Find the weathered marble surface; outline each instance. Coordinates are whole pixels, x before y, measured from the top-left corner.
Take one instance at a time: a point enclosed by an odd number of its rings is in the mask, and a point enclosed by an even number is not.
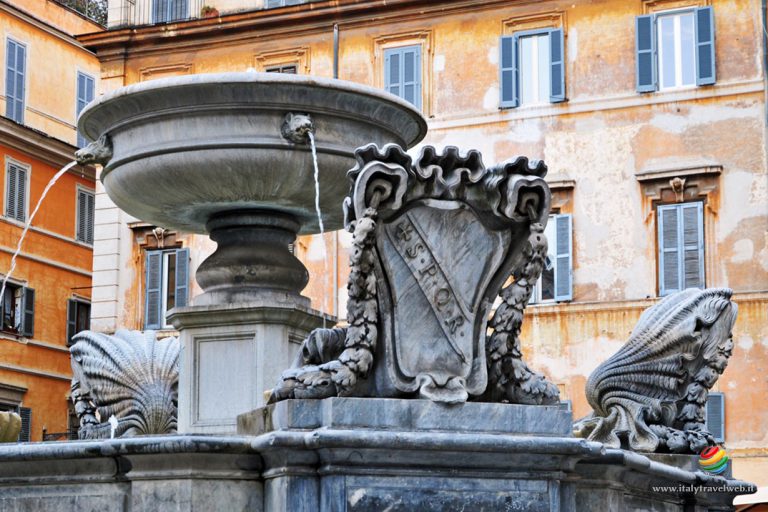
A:
[[[292,398],[324,398],[332,396],[417,397],[445,403],[457,403],[479,398],[485,401],[534,404],[558,403],[558,388],[523,362],[519,336],[524,310],[545,260],[547,244],[543,231],[549,214],[550,192],[544,178],[547,170],[545,164],[522,157],[486,168],[479,152],[472,150],[463,155],[455,146],[439,152],[427,145],[414,160],[400,146],[370,144],[356,150],[356,166],[349,171],[350,191],[344,202],[345,224],[353,234],[348,287],[347,328],[317,331],[305,341],[301,361],[283,374],[271,397],[272,402]],[[500,303],[489,320],[491,305],[498,299]]]
[[[670,295],[643,313],[626,344],[591,374],[586,387],[587,398],[594,412],[574,425],[575,435],[616,448],[622,447],[643,452],[700,453],[705,447],[715,445],[715,440],[705,427],[705,410],[708,392],[725,369],[733,348],[732,331],[737,315],[737,305],[730,301],[733,292],[729,289],[689,289]]]
[[[71,398],[80,423],[79,435],[81,439],[143,435],[172,433],[176,431],[180,345],[177,338],[157,339],[154,331],[138,331],[118,330],[113,336],[84,330],[73,337],[74,344],[70,347],[73,376],[71,387]],[[113,415],[115,419],[114,429],[108,421]]]
[[[632,452],[605,448],[602,444],[564,436],[527,434],[512,414],[510,433],[455,429],[453,433],[412,422],[401,425],[382,417],[383,427],[349,429],[344,413],[322,418],[324,426],[316,428],[302,419],[318,415],[301,413],[308,400],[293,410],[292,423],[257,436],[214,437],[184,435],[0,446],[0,510],[71,511],[93,510],[138,511],[196,511],[221,510],[236,511],[305,512],[405,510],[448,511],[472,510],[569,511],[596,510],[657,510],[673,512],[729,510],[735,492],[700,492],[652,491],[653,485],[744,485],[743,493],[755,489],[749,484],[667,465]],[[482,427],[484,420],[472,406],[535,409],[531,413],[519,412],[519,422],[532,415],[553,415],[552,431],[562,431],[563,410],[557,408],[470,403],[455,409],[456,425]],[[289,402],[252,413],[277,418],[292,410]],[[342,409],[351,405],[337,399],[329,409],[320,403],[320,411]],[[419,401],[408,400],[396,407],[408,408]],[[490,416],[502,419],[506,413],[500,411]]]

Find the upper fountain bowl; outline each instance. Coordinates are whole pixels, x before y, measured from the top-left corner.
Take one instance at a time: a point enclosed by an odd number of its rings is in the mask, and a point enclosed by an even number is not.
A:
[[[123,210],[144,221],[165,227],[205,234],[207,221],[218,214],[243,210],[279,211],[293,215],[301,226],[300,234],[318,233],[311,148],[304,130],[308,114],[316,142],[320,181],[320,204],[325,230],[339,229],[343,224],[342,201],[348,189],[346,171],[354,166],[354,149],[372,142],[380,146],[393,142],[408,149],[426,136],[427,123],[413,105],[385,91],[344,81],[300,75],[248,72],[190,75],[145,82],[121,88],[94,101],[79,115],[78,130],[92,141],[107,135],[112,146],[112,157],[105,163],[101,178],[109,197]]]

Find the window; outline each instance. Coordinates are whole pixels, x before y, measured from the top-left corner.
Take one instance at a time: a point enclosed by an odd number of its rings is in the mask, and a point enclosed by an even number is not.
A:
[[[76,232],[76,240],[89,244],[93,244],[94,224],[94,194],[84,190],[77,190],[77,196],[76,217],[77,221]]]
[[[28,168],[12,162],[7,162],[6,187],[5,216],[23,222],[26,220],[27,187],[27,181]]]
[[[291,64],[289,65],[283,65],[271,66],[265,69],[265,72],[274,73],[297,74],[297,64]]]
[[[266,0],[266,8],[268,9],[286,6],[295,5],[307,2],[309,0]]]
[[[547,103],[565,102],[564,67],[564,38],[562,29],[545,29],[519,32],[509,36],[501,36],[501,52],[500,86],[502,108]]]
[[[705,427],[713,436],[717,442],[725,442],[725,428],[724,393],[710,392],[707,399],[705,417]]]
[[[146,252],[146,283],[145,306],[145,329],[156,329],[171,328],[166,323],[166,314],[170,309],[187,305],[188,295],[188,271],[189,249],[175,249],[173,250],[155,250]]]
[[[67,303],[67,346],[71,346],[73,342],[72,339],[77,333],[89,329],[90,325],[90,316],[91,306],[89,302],[79,299],[69,299]]]
[[[416,45],[384,49],[384,86],[387,91],[415,105],[418,109],[422,109],[422,82],[421,45]]]
[[[713,7],[703,7],[684,10],[666,11],[636,17],[636,52],[637,92],[646,92],[700,85],[715,84],[715,59]]]
[[[35,293],[33,289],[8,282],[0,300],[0,310],[2,310],[2,326],[0,329],[4,332],[27,337],[32,337],[34,333],[34,301]]]
[[[550,215],[545,231],[548,244],[547,254],[541,276],[535,285],[531,296],[530,303],[536,303],[572,300],[572,218],[570,214],[560,214],[558,215]]]
[[[6,102],[6,117],[20,123],[24,123],[25,97],[25,78],[26,56],[26,46],[9,38],[8,37],[6,52],[6,84],[5,88]]]
[[[188,0],[152,0],[152,23],[163,23],[180,20],[188,19]]]
[[[688,288],[704,288],[704,267],[703,206],[701,202],[691,202],[668,205],[661,205],[657,207],[659,259],[659,295],[664,296]]]
[[[93,77],[80,72],[77,72],[77,84],[76,115],[79,116],[84,107],[94,99],[94,86],[95,82]],[[77,137],[77,146],[82,148],[88,143],[83,136],[78,132]]]

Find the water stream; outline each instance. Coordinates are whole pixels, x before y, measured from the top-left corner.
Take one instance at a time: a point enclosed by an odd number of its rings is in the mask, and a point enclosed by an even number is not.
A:
[[[44,189],[36,205],[28,219],[19,238],[16,248],[12,256],[9,270],[3,278],[0,288],[0,302],[4,296],[5,291],[8,280],[12,275],[16,265],[16,259],[21,251],[23,242],[34,219],[44,199],[49,191],[58,180],[62,176],[70,169],[78,163],[76,161],[72,161],[59,170],[48,183]]]
[[[323,256],[324,278],[322,282],[323,305],[322,309],[324,313],[327,308],[327,297],[328,289],[327,285],[328,271],[328,260],[324,228],[320,206],[320,193],[319,170],[314,134],[310,130],[308,136],[312,153],[314,169],[315,199],[315,207],[318,220],[323,251]],[[324,315],[323,320],[323,328],[326,328]]]

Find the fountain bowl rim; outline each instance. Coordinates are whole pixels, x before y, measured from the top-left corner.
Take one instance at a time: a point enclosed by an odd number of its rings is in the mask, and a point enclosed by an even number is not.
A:
[[[88,104],[78,116],[77,125],[78,130],[86,139],[93,141],[99,138],[104,132],[94,133],[89,130],[87,123],[90,118],[108,104],[121,101],[125,98],[158,90],[193,88],[221,84],[257,84],[305,86],[320,89],[334,90],[371,97],[379,101],[390,103],[405,111],[418,126],[417,135],[411,140],[405,141],[408,148],[416,145],[426,136],[428,125],[422,113],[411,103],[382,89],[354,82],[318,76],[248,71],[244,72],[202,73],[164,78],[131,84],[105,94]]]

